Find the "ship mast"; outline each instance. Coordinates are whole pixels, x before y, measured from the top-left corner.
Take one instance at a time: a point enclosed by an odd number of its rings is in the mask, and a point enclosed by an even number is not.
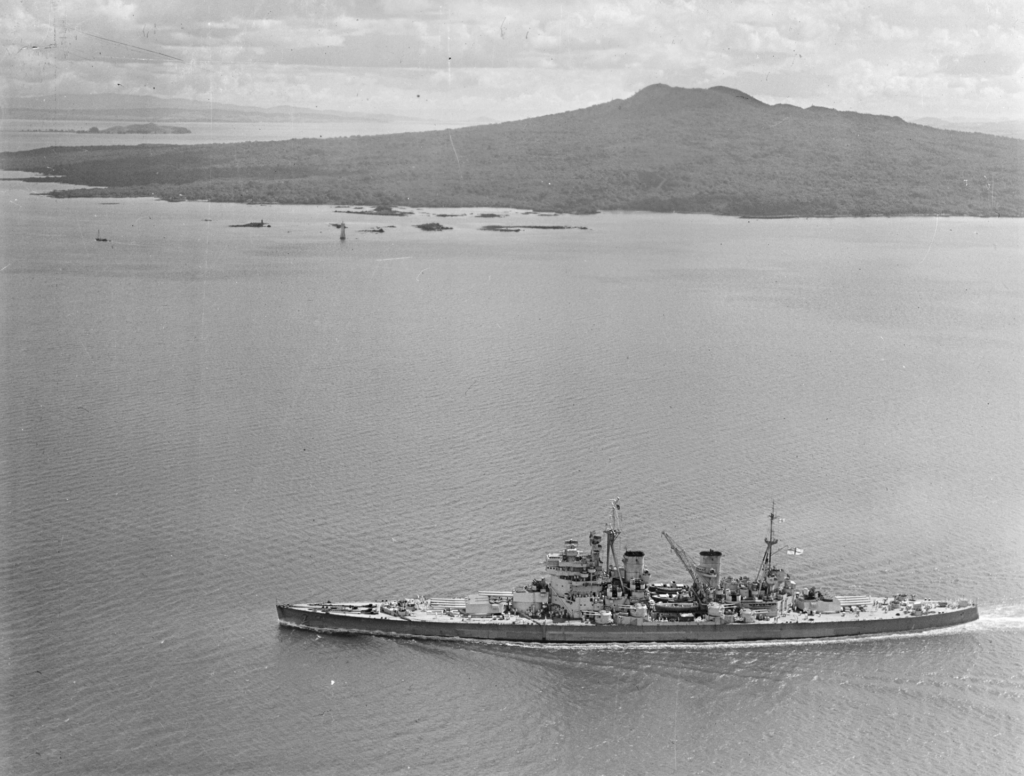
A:
[[[769,533],[769,537],[765,539],[766,547],[764,555],[761,564],[754,582],[755,586],[762,582],[766,582],[768,573],[772,567],[772,556],[773,546],[779,542],[774,536],[774,523],[777,518],[775,511],[775,506],[773,501],[771,513],[769,515],[770,524]]]
[[[613,575],[613,567],[615,570],[614,575],[622,581],[622,571],[616,555],[614,546],[616,538],[620,535],[621,531],[618,526],[618,520],[620,508],[619,499],[614,499],[612,503],[611,518],[611,527],[605,529],[605,533],[607,538],[607,547],[606,574]]]

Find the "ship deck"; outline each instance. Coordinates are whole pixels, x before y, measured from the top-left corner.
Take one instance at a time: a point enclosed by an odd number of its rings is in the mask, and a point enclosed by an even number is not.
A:
[[[975,604],[938,606],[938,602],[914,601],[920,605],[930,605],[929,610],[914,614],[909,607],[891,608],[873,605],[865,611],[817,613],[796,612],[753,622],[721,622],[709,617],[687,622],[665,619],[636,620],[606,624],[578,620],[534,619],[513,614],[482,616],[421,608],[395,615],[381,612],[379,603],[338,604],[322,603],[302,603],[278,605],[280,625],[326,633],[378,635],[413,638],[444,638],[550,642],[554,643],[625,642],[749,641],[867,635],[927,630],[961,624],[979,618]]]

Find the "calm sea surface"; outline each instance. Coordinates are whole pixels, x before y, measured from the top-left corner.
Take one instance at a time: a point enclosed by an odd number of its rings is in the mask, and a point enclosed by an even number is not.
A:
[[[0,461],[3,707],[0,771],[53,774],[999,774],[1020,773],[1024,732],[1024,426],[1022,221],[956,219],[772,220],[616,213],[577,218],[514,214],[486,221],[471,211],[426,211],[404,218],[341,215],[326,207],[270,207],[143,200],[55,200],[31,195],[53,187],[3,180],[0,279]],[[274,600],[461,594],[522,584],[540,574],[544,554],[603,525],[614,497],[622,499],[627,546],[645,550],[656,579],[686,575],[659,534],[666,529],[690,549],[719,548],[730,574],[756,571],[772,501],[783,518],[782,541],[806,551],[786,564],[794,579],[838,592],[902,592],[978,598],[980,622],[931,635],[764,645],[563,648],[329,637],[278,628]],[[478,227],[493,224],[587,228],[490,233]],[[430,220],[453,228],[433,234],[412,227]],[[231,229],[228,225],[262,219],[271,229]],[[345,244],[330,223],[350,225]]]

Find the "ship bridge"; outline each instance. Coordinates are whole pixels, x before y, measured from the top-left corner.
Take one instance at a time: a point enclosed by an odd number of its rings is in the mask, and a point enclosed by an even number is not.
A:
[[[590,538],[591,550],[588,554],[580,550],[578,540],[571,539],[566,541],[563,550],[559,553],[548,553],[545,560],[545,570],[563,579],[579,579],[588,578],[601,572],[600,555],[601,551],[599,535],[592,533]]]

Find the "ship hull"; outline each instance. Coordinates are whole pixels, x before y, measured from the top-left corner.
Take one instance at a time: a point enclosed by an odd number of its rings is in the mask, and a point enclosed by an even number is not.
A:
[[[279,604],[277,608],[279,623],[283,626],[337,635],[371,635],[404,638],[466,639],[561,644],[616,643],[686,643],[759,641],[849,637],[918,632],[964,624],[978,619],[978,608],[973,605],[949,611],[911,616],[872,618],[850,614],[823,619],[802,619],[798,621],[718,624],[651,621],[634,625],[524,622],[516,623],[499,620],[468,622],[456,620],[417,620],[378,615],[355,615],[332,611],[328,612],[314,611],[298,605]]]

